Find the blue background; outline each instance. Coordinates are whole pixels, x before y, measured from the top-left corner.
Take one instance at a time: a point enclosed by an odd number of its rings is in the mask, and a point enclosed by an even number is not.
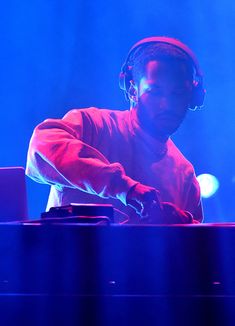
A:
[[[205,83],[207,94],[204,111],[189,112],[186,120],[179,131],[173,138],[185,155],[194,165],[197,173],[212,173],[220,180],[220,190],[212,197],[204,201],[206,222],[217,221],[235,221],[233,203],[235,192],[235,176],[234,165],[235,151],[233,141],[235,137],[234,89],[235,47],[233,40],[235,35],[235,4],[231,1],[207,0],[194,2],[188,1],[155,1],[151,0],[141,1],[118,1],[54,0],[12,1],[2,4],[0,24],[1,31],[0,74],[1,135],[0,140],[1,149],[0,166],[25,166],[28,143],[34,127],[44,119],[61,117],[71,108],[93,106],[116,109],[127,109],[128,105],[118,87],[118,77],[121,65],[130,47],[141,38],[156,35],[165,35],[178,38],[190,46],[197,55],[205,76]],[[30,216],[37,217],[45,208],[49,187],[35,183],[27,179]]]

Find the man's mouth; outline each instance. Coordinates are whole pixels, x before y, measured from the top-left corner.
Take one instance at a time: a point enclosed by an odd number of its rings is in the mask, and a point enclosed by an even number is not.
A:
[[[157,115],[154,118],[155,121],[160,120],[168,121],[171,122],[171,121],[174,122],[172,121],[176,122],[181,120],[181,116],[180,118],[178,115],[170,113],[161,113]]]

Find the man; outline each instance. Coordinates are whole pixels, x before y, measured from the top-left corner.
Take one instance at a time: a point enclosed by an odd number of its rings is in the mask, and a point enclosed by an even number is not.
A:
[[[202,85],[202,76],[195,56],[184,44],[175,39],[163,37],[155,37],[142,40],[131,49],[123,66],[120,78],[120,87],[125,90],[126,96],[130,101],[130,110],[124,111],[90,108],[69,111],[62,119],[48,119],[36,127],[30,143],[27,166],[27,174],[36,181],[52,185],[47,208],[68,204],[73,202],[86,203],[112,203],[115,209],[117,221],[125,220],[128,215],[130,223],[148,222],[155,223],[194,223],[201,222],[203,218],[200,197],[200,189],[192,166],[175,146],[170,138],[180,125],[189,109],[203,104],[204,92]]]

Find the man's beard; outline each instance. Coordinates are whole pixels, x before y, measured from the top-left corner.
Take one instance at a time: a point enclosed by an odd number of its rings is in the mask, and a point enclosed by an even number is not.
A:
[[[177,131],[184,119],[185,115],[181,116],[174,115],[174,113],[169,112],[165,112],[157,114],[153,117],[149,117],[144,107],[140,107],[142,108],[137,109],[137,116],[139,124],[144,131],[153,137],[157,139],[162,141],[166,141],[169,137]]]

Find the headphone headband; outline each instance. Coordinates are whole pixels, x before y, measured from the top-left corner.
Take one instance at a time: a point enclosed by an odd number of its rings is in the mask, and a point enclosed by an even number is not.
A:
[[[132,46],[128,54],[124,64],[123,66],[127,65],[129,61],[131,56],[137,49],[143,45],[145,45],[151,43],[156,43],[167,44],[177,48],[187,55],[187,56],[191,61],[196,71],[196,74],[198,78],[202,78],[203,74],[200,68],[199,63],[195,55],[191,49],[186,45],[180,41],[176,39],[168,37],[161,36],[159,37],[151,37],[145,38],[141,40]]]

